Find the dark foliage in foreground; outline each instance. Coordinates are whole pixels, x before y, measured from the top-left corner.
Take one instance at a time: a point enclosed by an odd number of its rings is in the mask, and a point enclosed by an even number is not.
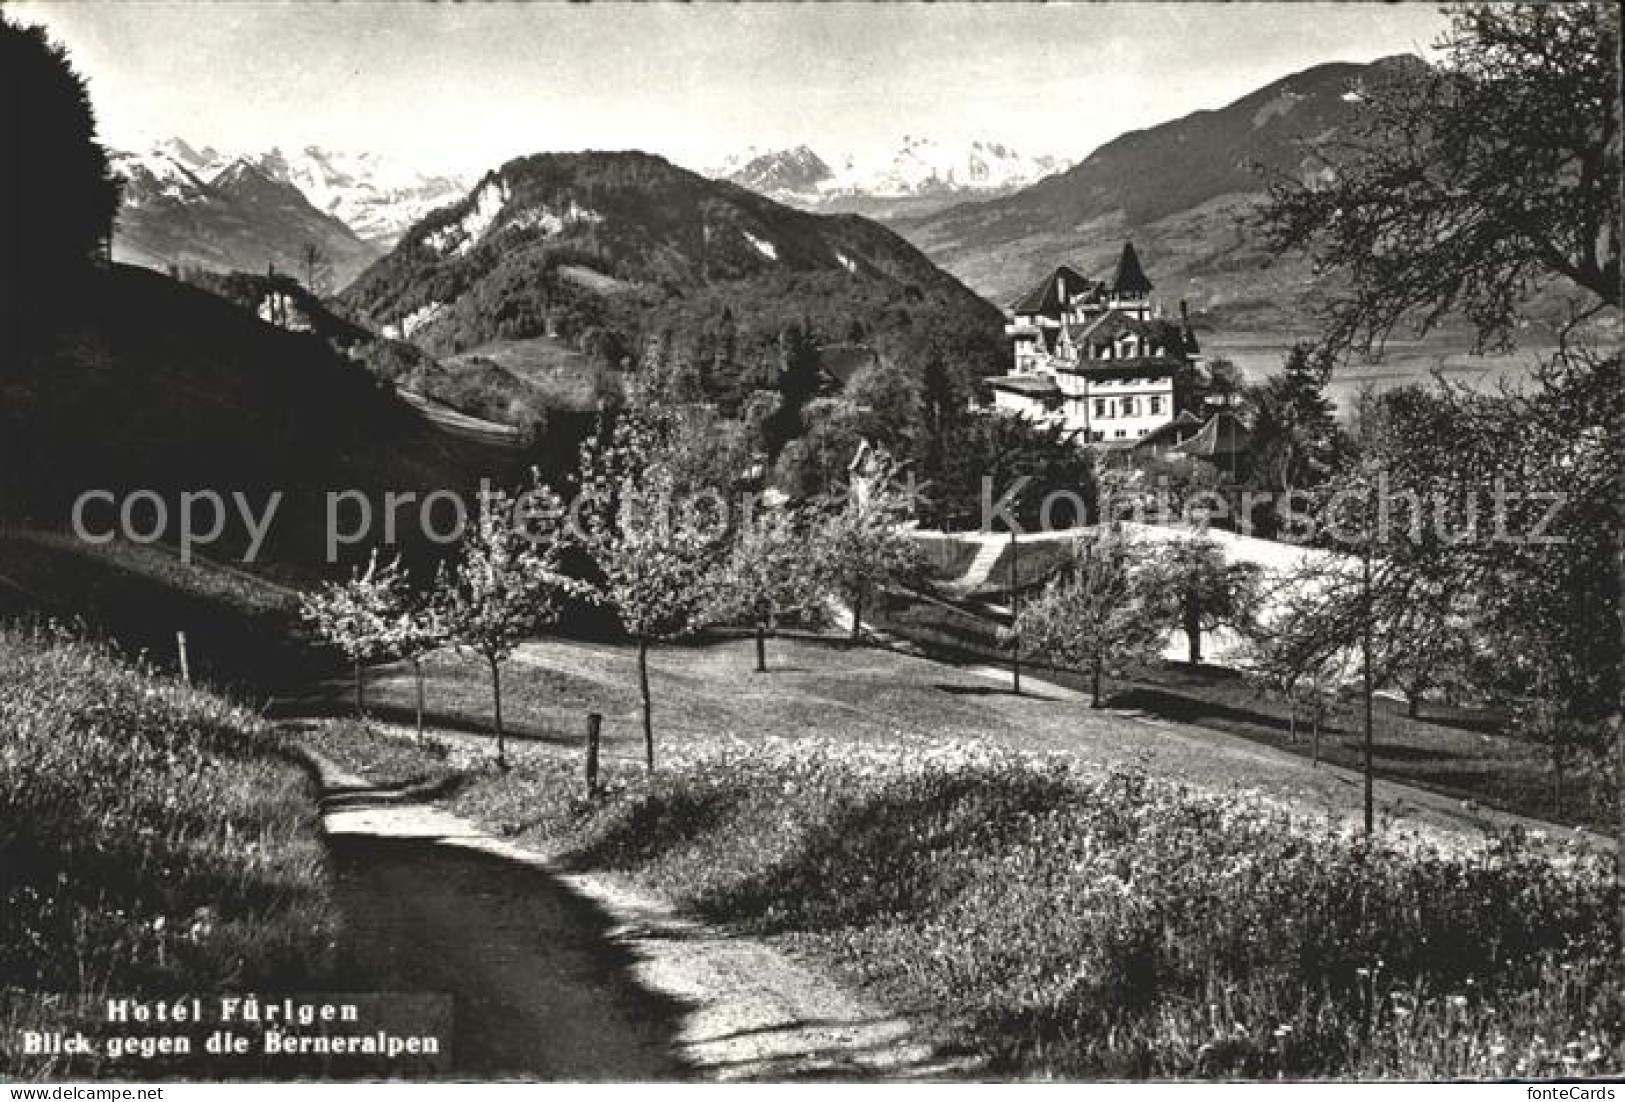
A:
[[[1306,183],[1301,175],[1276,172],[1258,224],[1272,252],[1309,252],[1318,271],[1347,274],[1350,288],[1328,304],[1321,346],[1333,356],[1379,348],[1397,327],[1425,334],[1453,315],[1469,320],[1481,347],[1509,348],[1535,292],[1552,284],[1584,290],[1598,305],[1620,306],[1620,152],[1617,108],[1620,48],[1618,11],[1609,4],[1465,4],[1453,11],[1440,65],[1399,67],[1364,91],[1348,132],[1317,151],[1329,171]]]
[[[0,141],[0,349],[17,339],[21,328],[31,328],[50,312],[110,234],[118,193],[104,148],[95,140],[95,121],[85,85],[64,54],[40,28],[18,26],[0,14]]]

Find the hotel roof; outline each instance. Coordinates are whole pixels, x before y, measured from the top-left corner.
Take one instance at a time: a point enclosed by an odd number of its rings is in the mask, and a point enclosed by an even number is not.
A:
[[[1062,265],[1011,305],[1012,312],[1019,315],[1050,314],[1059,314],[1064,306],[1060,294],[1059,285],[1064,280],[1069,286],[1080,290],[1092,282],[1069,266]]]
[[[1048,375],[1009,375],[991,378],[987,380],[989,386],[1030,397],[1059,397],[1062,393],[1054,378]]]

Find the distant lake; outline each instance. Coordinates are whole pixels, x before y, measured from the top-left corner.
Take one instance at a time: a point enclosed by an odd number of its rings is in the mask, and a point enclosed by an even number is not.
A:
[[[1520,348],[1509,354],[1475,356],[1460,344],[1392,340],[1380,362],[1354,363],[1335,372],[1327,388],[1329,396],[1338,404],[1338,417],[1347,417],[1359,393],[1368,387],[1378,392],[1414,383],[1428,383],[1436,371],[1453,382],[1492,392],[1502,385],[1521,390],[1531,380],[1536,365],[1554,350],[1549,347]],[[1233,360],[1252,382],[1279,371],[1294,338],[1277,333],[1214,333],[1204,340],[1204,353]]]

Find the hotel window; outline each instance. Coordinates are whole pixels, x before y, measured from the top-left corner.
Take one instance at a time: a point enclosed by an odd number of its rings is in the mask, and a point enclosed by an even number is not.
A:
[[[1154,416],[1159,415],[1163,412],[1162,407],[1162,396],[1152,396],[1148,399],[1149,405],[1149,414]]]
[[[1125,438],[1128,432],[1124,429],[1118,429],[1114,431],[1114,438]]]
[[[1096,418],[1108,418],[1112,416],[1110,402],[1105,399],[1095,399],[1094,408]]]
[[[1121,416],[1126,417],[1133,417],[1137,415],[1137,407],[1135,399],[1131,397],[1125,397],[1120,400],[1121,410]]]

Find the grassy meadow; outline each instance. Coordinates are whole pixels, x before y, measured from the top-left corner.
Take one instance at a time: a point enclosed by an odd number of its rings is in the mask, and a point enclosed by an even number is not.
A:
[[[88,1058],[25,1056],[11,1048],[21,1030],[62,1028],[65,1002],[111,994],[158,997],[249,991],[271,993],[329,990],[334,919],[311,785],[276,730],[251,712],[54,627],[0,626],[0,992],[1,1076],[21,1078],[152,1074],[151,1066]]]
[[[453,735],[412,736],[338,720],[313,727],[306,737],[346,766],[396,781],[456,777],[450,808],[551,854],[568,867],[626,876],[706,920],[763,936],[796,954],[824,963],[928,1025],[944,1047],[979,1060],[990,1075],[1021,1077],[1480,1077],[1594,1075],[1625,1070],[1625,980],[1618,952],[1618,897],[1611,860],[1574,849],[1561,861],[1532,853],[1515,834],[1479,845],[1434,846],[1405,835],[1368,845],[1331,819],[1297,813],[1260,796],[1202,790],[1128,766],[1100,772],[1065,754],[1018,751],[993,742],[899,734],[882,741],[771,734],[671,739],[652,779],[627,758],[610,758],[599,796],[586,797],[577,753],[532,743],[511,772],[497,772],[482,741]]]
[[[593,410],[598,396],[596,385],[604,370],[589,357],[559,340],[544,335],[521,340],[497,340],[445,359],[444,366],[455,375],[482,365],[492,365],[519,380],[538,396],[541,408]]]
[[[1378,776],[1500,811],[1610,833],[1617,820],[1615,774],[1608,758],[1573,761],[1555,772],[1549,749],[1506,732],[1505,716],[1492,710],[1427,701],[1413,719],[1403,701],[1379,695],[1374,702],[1374,763]],[[1327,694],[1319,724],[1320,738],[1314,738],[1309,708],[1300,702],[1295,719],[1286,702],[1262,690],[1232,669],[1209,665],[1194,668],[1182,661],[1160,660],[1108,681],[1108,705],[1162,719],[1235,735],[1282,752],[1351,769],[1364,769],[1363,710],[1357,694]],[[999,620],[975,606],[900,598],[874,610],[877,622],[890,632],[952,659],[1009,664],[1009,650],[998,637]],[[1081,690],[1089,685],[1085,673],[1028,666],[1029,674]],[[1031,560],[1044,560],[1024,550],[1023,570]]]

